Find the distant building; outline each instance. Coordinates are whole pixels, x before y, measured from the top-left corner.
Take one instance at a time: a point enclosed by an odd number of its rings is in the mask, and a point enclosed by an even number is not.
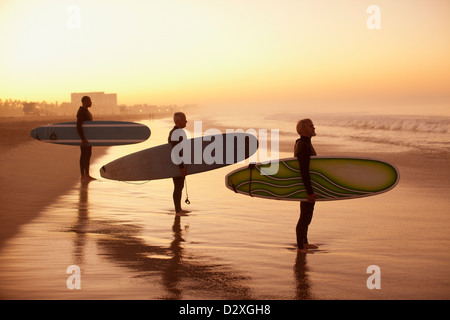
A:
[[[81,100],[83,96],[89,96],[92,101],[93,112],[97,114],[115,114],[120,113],[120,109],[117,103],[117,93],[106,94],[103,92],[86,92],[84,93],[71,93],[71,104],[74,106],[81,106]]]
[[[25,115],[35,115],[39,116],[40,114],[38,106],[37,108],[37,103],[33,102],[27,103],[29,102],[24,102],[23,105],[23,111]]]

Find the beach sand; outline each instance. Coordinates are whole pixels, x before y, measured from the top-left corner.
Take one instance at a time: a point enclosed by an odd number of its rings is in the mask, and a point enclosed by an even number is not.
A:
[[[80,178],[79,167],[79,159],[80,151],[79,147],[59,145],[38,142],[30,137],[30,131],[39,126],[53,123],[74,121],[74,117],[67,117],[63,116],[49,117],[23,116],[25,117],[0,117],[0,146],[1,150],[0,165],[0,201],[1,205],[0,218],[1,222],[0,243],[0,250],[4,245],[5,241],[16,234],[22,224],[26,224],[39,215],[40,211],[62,194],[73,188]],[[124,120],[136,119],[140,117],[135,115],[128,117],[109,116],[105,117],[97,116],[95,120]],[[93,153],[92,161],[105,153],[106,147],[96,147]]]
[[[401,181],[395,189],[383,195],[361,199],[317,203],[314,217],[310,230],[310,240],[319,245],[319,250],[307,255],[297,254],[295,246],[295,227],[298,217],[298,203],[251,198],[233,193],[224,187],[224,176],[240,164],[189,177],[188,182],[191,215],[177,219],[173,213],[171,198],[172,184],[168,179],[141,184],[129,184],[99,179],[87,185],[80,184],[78,169],[79,148],[41,143],[28,137],[30,130],[38,125],[60,121],[9,119],[6,124],[0,121],[1,132],[10,137],[1,143],[4,147],[0,161],[1,174],[0,185],[1,196],[0,299],[307,299],[450,299],[450,282],[447,275],[450,270],[448,203],[449,177],[448,154],[427,155],[412,151],[398,152],[394,150],[351,152],[353,156],[370,156],[394,163],[400,169]],[[172,124],[168,119],[145,123],[151,127],[152,135],[147,144],[130,147],[94,148],[91,171],[96,178],[103,164],[136,150],[164,143]],[[82,274],[82,290],[69,290],[66,285],[66,268],[71,265],[81,266]],[[371,290],[366,287],[367,269],[371,264],[381,267],[381,290]],[[313,144],[320,155],[349,155],[347,151],[331,142]],[[281,144],[280,157],[291,156],[291,143]],[[216,122],[204,125],[221,129]]]

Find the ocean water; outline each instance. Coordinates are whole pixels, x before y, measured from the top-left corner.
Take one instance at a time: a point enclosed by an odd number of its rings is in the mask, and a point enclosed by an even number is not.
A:
[[[396,152],[420,150],[435,153],[450,152],[450,116],[391,115],[378,115],[366,113],[356,114],[310,114],[302,115],[291,113],[282,113],[267,115],[261,114],[256,116],[252,114],[239,116],[224,113],[220,115],[210,116],[194,115],[194,119],[199,120],[204,119],[218,121],[226,127],[235,128],[278,129],[280,138],[288,141],[295,140],[298,136],[295,129],[297,121],[303,118],[311,118],[315,125],[317,135],[313,141],[339,146],[343,149],[347,148],[351,151],[365,150],[372,152],[381,150],[386,152],[386,145]],[[371,146],[371,150],[366,149],[367,145]]]
[[[6,298],[46,299],[366,299],[450,299],[450,251],[450,221],[448,183],[439,172],[447,173],[450,135],[448,118],[354,115],[343,116],[319,115],[313,117],[317,134],[313,142],[319,154],[354,154],[387,159],[400,169],[401,181],[392,191],[381,195],[354,200],[317,203],[308,238],[320,247],[309,254],[297,253],[295,241],[295,228],[299,215],[299,203],[252,198],[234,193],[226,188],[224,182],[226,173],[246,164],[238,164],[205,173],[188,176],[182,200],[188,197],[191,203],[183,208],[193,211],[186,217],[175,217],[171,197],[173,188],[171,180],[129,183],[101,179],[98,173],[102,165],[129,153],[165,143],[172,125],[170,120],[144,121],[152,130],[152,137],[143,144],[108,148],[106,154],[91,164],[91,173],[100,179],[87,184],[79,183],[72,191],[59,197],[9,242],[0,258],[0,290]],[[220,124],[227,128],[279,129],[280,146],[296,141],[295,124],[298,119],[294,115],[280,114],[269,118],[263,115],[257,117],[196,116],[188,117],[190,130],[194,120],[204,120],[204,128]],[[77,265],[81,273],[81,289],[67,289],[68,266]],[[371,266],[378,266],[380,289],[370,289]],[[277,157],[292,157],[292,151],[279,149]],[[426,156],[434,158],[431,168]],[[423,171],[422,175],[416,177],[416,170]]]

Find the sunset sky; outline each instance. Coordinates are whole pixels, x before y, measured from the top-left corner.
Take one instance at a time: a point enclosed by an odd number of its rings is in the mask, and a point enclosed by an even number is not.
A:
[[[399,108],[407,112],[424,111],[450,115],[450,0],[342,0],[276,0],[104,0],[0,0],[0,98],[55,102],[70,101],[70,92],[103,91],[107,93],[118,93],[119,104],[197,104],[210,107],[221,106],[254,108],[267,107],[290,110],[305,105],[336,111],[343,107],[358,111]],[[373,15],[366,11],[371,4],[380,8],[380,29],[368,29],[366,22]]]

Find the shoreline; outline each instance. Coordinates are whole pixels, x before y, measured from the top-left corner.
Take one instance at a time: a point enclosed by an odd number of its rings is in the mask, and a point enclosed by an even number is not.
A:
[[[447,160],[450,156],[449,152],[442,151],[438,153],[430,154],[419,149],[415,149],[400,151],[393,149],[374,152],[369,149],[365,151],[360,150],[356,151],[350,151],[331,140],[326,143],[320,142],[312,138],[312,143],[319,156],[325,156],[371,158],[387,162],[395,166],[398,170],[400,174],[400,183],[412,184],[425,190],[438,194],[442,197],[449,197],[445,192],[446,188],[450,187],[450,183],[441,177],[450,176],[450,168],[447,164]],[[289,136],[290,140],[280,138],[279,145],[279,153],[287,153],[289,157],[294,157],[293,152],[295,141],[299,137],[295,131]],[[217,129],[223,132],[230,128],[214,120],[208,119],[202,123],[202,128],[203,132],[212,128]],[[194,129],[192,121],[185,128],[192,132]],[[250,127],[240,127],[234,129],[242,129],[245,131]],[[266,149],[270,150],[270,144],[269,142]],[[434,170],[441,167],[441,171]]]
[[[79,163],[80,149],[75,146],[67,146],[53,145],[36,141],[29,141],[7,151],[0,160],[0,201],[2,205],[0,213],[1,230],[0,235],[0,250],[4,247],[5,243],[19,231],[21,226],[26,224],[37,218],[42,210],[74,187],[80,180]],[[104,154],[108,147],[95,147],[90,161],[93,161]]]
[[[439,158],[419,151],[398,152],[394,149],[378,152],[371,148],[354,152],[330,140],[313,144],[320,156],[347,156],[380,158],[395,164],[400,171],[400,183],[394,190],[378,198],[369,197],[356,201],[321,202],[311,232],[311,240],[321,246],[316,255],[300,256],[295,251],[295,224],[298,218],[298,204],[247,198],[230,192],[223,185],[224,171],[213,171],[208,175],[191,177],[189,185],[194,204],[192,218],[174,219],[171,209],[171,181],[139,186],[102,182],[85,188],[80,184],[78,166],[79,148],[43,143],[27,137],[27,141],[8,150],[0,160],[2,170],[0,183],[2,208],[0,219],[2,227],[0,243],[2,275],[0,294],[6,299],[142,299],[201,299],[207,295],[214,298],[301,299],[306,296],[311,299],[398,298],[445,298],[448,286],[440,282],[446,273],[449,260],[445,252],[435,251],[436,245],[447,245],[449,240],[446,231],[449,218],[445,215],[449,197],[446,193],[448,182],[443,179],[449,172],[445,150]],[[373,264],[382,266],[384,289],[375,295],[365,289],[363,275],[367,266]],[[83,270],[83,291],[74,292],[66,289],[66,267],[75,264]],[[170,119],[164,119],[147,124],[154,130],[152,145],[166,137]],[[108,151],[111,160],[123,152],[107,147],[98,147],[93,150],[93,162]],[[294,136],[283,136],[280,157],[290,156]],[[197,283],[203,278],[210,291]],[[411,286],[410,277],[417,279],[417,286]],[[208,123],[220,130],[225,126]],[[280,272],[280,278],[273,278],[274,272]],[[91,175],[98,177],[95,168]],[[336,284],[330,288],[330,279]],[[213,189],[215,196],[208,196]]]
[[[0,212],[1,231],[0,236],[0,251],[4,246],[6,241],[12,237],[19,231],[21,226],[30,222],[37,217],[41,211],[58,197],[70,191],[79,181],[79,147],[58,145],[36,141],[30,137],[29,132],[37,126],[56,122],[73,121],[73,117],[52,117],[48,118],[36,117],[26,117],[10,118],[0,117],[0,142],[3,152],[0,162],[0,202],[2,206]],[[361,152],[347,152],[334,143],[321,144],[312,142],[320,156],[342,156],[371,157],[387,161],[395,165],[400,170],[400,183],[421,187],[424,192],[430,192],[432,197],[449,197],[444,193],[449,184],[441,178],[450,175],[450,170],[445,162],[446,157],[431,157],[426,154],[409,151],[400,152],[388,151],[381,153]],[[102,120],[110,119],[135,121],[144,120],[147,116],[138,115],[121,117],[105,116],[95,116],[95,119]],[[294,140],[280,143],[280,152],[292,153]],[[109,147],[94,147],[92,161],[104,155]],[[227,128],[214,121],[207,121],[202,129],[215,128],[223,131]],[[187,130],[192,131],[192,123],[188,123]],[[439,172],[433,168],[442,168]],[[156,119],[168,118],[164,116]]]
[[[80,151],[79,147],[39,142],[30,137],[30,132],[33,128],[50,123],[74,121],[74,116],[60,116],[50,117],[25,116],[21,117],[0,117],[0,146],[2,150],[2,156],[0,160],[0,201],[1,205],[0,216],[0,251],[4,247],[6,242],[17,234],[22,226],[37,218],[42,210],[53,202],[59,197],[71,190],[80,181],[79,162]],[[123,116],[115,115],[94,115],[96,120],[108,120],[137,121],[146,119],[149,115],[127,115]],[[94,147],[91,162],[104,155],[109,147]],[[91,173],[94,177],[98,175]]]
[[[4,152],[19,145],[33,140],[30,136],[30,131],[35,128],[41,126],[53,123],[68,122],[76,121],[76,115],[72,115],[68,116],[52,116],[48,117],[38,116],[24,116],[10,117],[0,116],[0,146]],[[149,119],[149,115],[136,114],[130,115],[94,115],[94,120],[99,121],[137,121]],[[167,117],[167,114],[155,116],[153,119],[161,119]]]

